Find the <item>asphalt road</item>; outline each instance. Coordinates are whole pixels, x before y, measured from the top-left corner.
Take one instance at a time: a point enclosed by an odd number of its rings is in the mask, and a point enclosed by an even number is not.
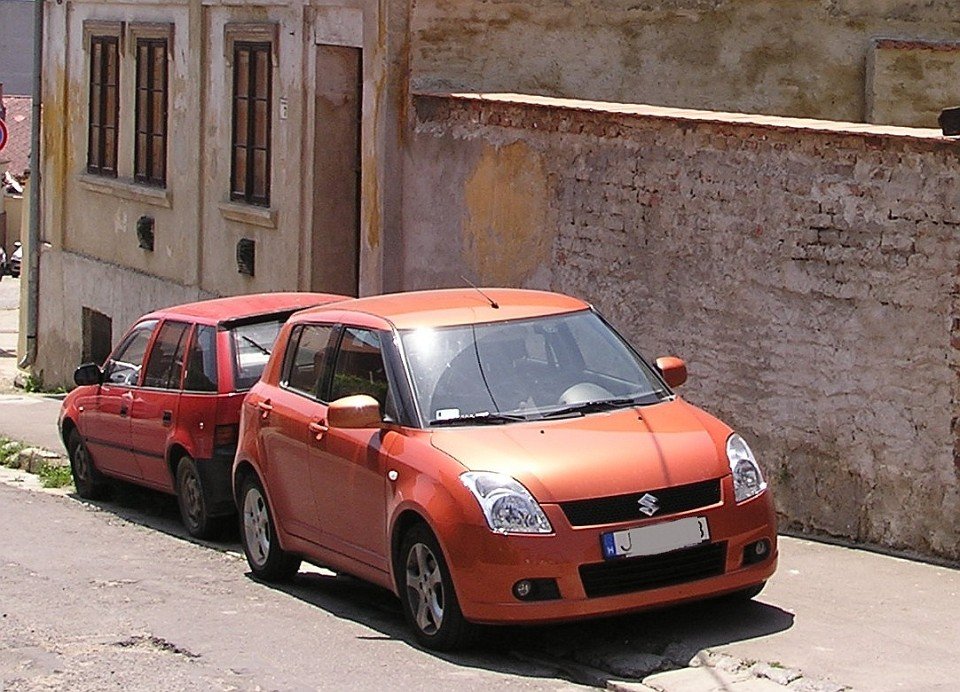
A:
[[[252,581],[233,535],[223,542],[202,544],[185,539],[172,498],[122,485],[110,502],[89,504],[66,495],[23,489],[36,479],[0,468],[0,512],[5,528],[0,546],[0,686],[1,690],[200,689],[222,690],[379,689],[409,690],[576,689],[577,683],[626,689],[829,692],[835,690],[954,690],[960,673],[960,571],[797,539],[781,539],[781,569],[759,598],[750,603],[709,602],[627,617],[546,627],[491,629],[480,647],[465,654],[439,655],[415,647],[392,595],[350,578],[316,570],[302,572],[293,584],[280,588]],[[686,663],[705,660],[716,666],[691,681]],[[618,682],[642,677],[650,687]],[[673,672],[648,675],[659,667],[681,668]],[[736,685],[715,678],[722,673]]]
[[[407,690],[436,689],[481,690],[507,687],[525,690],[554,690],[572,687],[551,669],[518,661],[500,652],[441,657],[418,650],[409,641],[398,607],[389,595],[354,580],[315,573],[302,575],[295,584],[278,590],[256,582],[246,575],[245,564],[238,555],[211,549],[126,520],[112,511],[45,493],[33,493],[0,484],[0,516],[6,517],[0,569],[0,690],[71,690],[218,690],[383,689]],[[154,519],[166,521],[162,506]]]

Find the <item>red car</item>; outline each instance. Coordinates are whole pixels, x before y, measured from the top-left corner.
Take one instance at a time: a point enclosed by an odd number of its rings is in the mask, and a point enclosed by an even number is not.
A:
[[[60,433],[70,457],[75,486],[80,497],[95,499],[103,496],[108,476],[177,495],[184,524],[191,535],[201,537],[214,536],[235,512],[230,486],[230,470],[236,448],[240,408],[245,393],[259,378],[281,326],[294,311],[345,298],[337,295],[306,293],[275,293],[224,298],[171,307],[145,315],[124,336],[102,367],[92,363],[81,365],[74,374],[78,386],[64,399],[59,420]]]
[[[687,377],[684,361],[670,357],[649,364],[585,302],[553,293],[500,289],[413,292],[352,300],[297,313],[284,326],[262,378],[244,400],[234,478],[243,547],[253,574],[269,581],[291,577],[303,559],[363,578],[396,592],[417,639],[425,646],[446,650],[470,641],[478,624],[547,622],[622,613],[725,594],[754,597],[777,567],[777,540],[774,507],[758,464],[745,440],[723,423],[674,394]]]

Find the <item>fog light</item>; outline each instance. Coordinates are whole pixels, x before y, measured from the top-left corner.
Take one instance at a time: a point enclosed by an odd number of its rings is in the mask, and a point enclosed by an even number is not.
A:
[[[513,594],[518,600],[527,601],[534,601],[555,600],[560,598],[559,588],[555,579],[549,578],[537,578],[535,579],[524,579],[515,583],[513,587]]]
[[[743,560],[744,564],[754,564],[762,561],[767,558],[771,550],[770,542],[766,539],[749,544],[745,547]]]

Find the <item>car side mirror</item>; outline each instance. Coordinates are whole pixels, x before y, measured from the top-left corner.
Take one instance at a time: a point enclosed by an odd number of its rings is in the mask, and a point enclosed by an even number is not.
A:
[[[103,372],[97,363],[86,363],[81,365],[75,370],[74,377],[75,383],[80,386],[95,385],[101,384],[103,379]]]
[[[371,396],[364,394],[359,394],[340,398],[330,403],[327,414],[327,425],[331,428],[359,429],[370,428],[382,428],[382,420],[379,403]]]
[[[685,383],[688,375],[686,365],[682,359],[671,356],[666,357],[661,357],[656,360],[656,366],[669,386],[673,388],[679,387]]]

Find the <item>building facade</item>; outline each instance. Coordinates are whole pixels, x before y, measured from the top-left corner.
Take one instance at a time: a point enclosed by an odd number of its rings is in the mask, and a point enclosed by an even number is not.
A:
[[[69,0],[46,4],[43,112],[43,179],[37,369],[48,383],[66,382],[82,355],[103,350],[90,342],[105,331],[87,325],[107,321],[114,340],[140,314],[157,306],[212,296],[275,290],[316,290],[346,293],[373,292],[399,284],[382,261],[398,201],[395,153],[407,78],[402,51],[390,41],[406,37],[406,3],[342,2],[153,2],[120,3]]]

